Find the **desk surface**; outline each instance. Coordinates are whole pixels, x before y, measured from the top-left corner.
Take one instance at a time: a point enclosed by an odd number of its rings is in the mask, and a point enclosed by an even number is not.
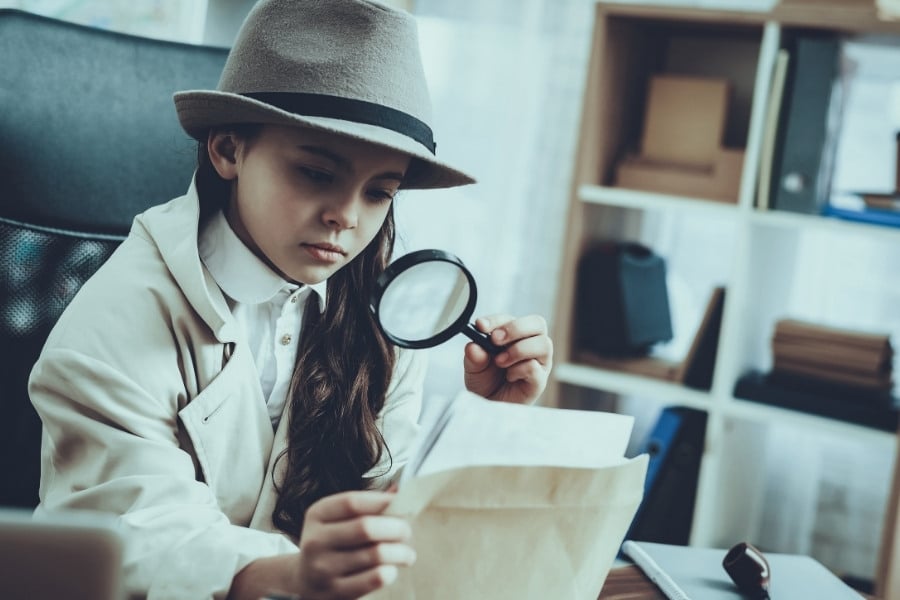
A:
[[[643,574],[637,566],[626,566],[611,569],[597,600],[666,600],[666,598],[656,586],[647,578]]]
[[[665,596],[650,580],[645,577],[637,566],[627,566],[612,569],[609,574],[597,600],[666,600]],[[862,595],[869,600],[877,600],[874,596]]]

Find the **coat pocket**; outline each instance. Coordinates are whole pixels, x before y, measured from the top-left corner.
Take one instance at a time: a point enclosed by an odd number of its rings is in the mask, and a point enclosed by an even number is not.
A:
[[[255,367],[246,348],[239,345],[234,354],[214,380],[179,412],[179,417],[193,445],[193,451],[207,484],[213,491],[221,508],[234,524],[247,524],[253,514],[265,476],[274,436],[257,378]]]

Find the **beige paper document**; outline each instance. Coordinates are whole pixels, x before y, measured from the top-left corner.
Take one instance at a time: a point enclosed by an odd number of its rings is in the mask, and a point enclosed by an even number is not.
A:
[[[409,463],[388,513],[409,517],[413,530],[413,544],[418,554],[416,565],[402,570],[396,583],[367,597],[372,600],[430,600],[551,598],[555,600],[595,600],[601,588],[642,497],[648,457],[623,458],[633,419],[618,414],[495,403],[465,393],[457,398],[422,437],[417,455]]]

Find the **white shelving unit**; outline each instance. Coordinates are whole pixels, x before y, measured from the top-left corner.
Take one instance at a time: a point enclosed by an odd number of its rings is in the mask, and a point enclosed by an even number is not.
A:
[[[895,448],[895,433],[735,398],[732,392],[739,377],[750,369],[768,370],[768,345],[774,322],[784,316],[795,287],[804,236],[831,236],[836,246],[857,238],[873,244],[900,245],[900,230],[774,210],[763,211],[754,207],[761,143],[775,58],[785,33],[794,28],[807,27],[856,33],[872,30],[900,35],[900,25],[883,25],[857,3],[855,9],[791,8],[766,14],[598,3],[570,205],[566,247],[560,276],[554,336],[558,353],[550,393],[551,402],[565,406],[567,390],[588,390],[705,410],[709,416],[690,544],[722,547],[743,539],[751,541],[765,502],[757,491],[765,475],[754,462],[752,448],[767,427],[789,425],[839,439]],[[574,304],[578,260],[590,243],[603,239],[638,240],[655,249],[657,239],[647,239],[647,221],[661,224],[653,231],[679,232],[709,220],[708,235],[721,245],[709,247],[707,258],[727,291],[711,390],[707,391],[580,362],[573,333],[577,325]],[[735,76],[744,78],[745,97],[735,100],[744,107],[733,135],[746,150],[738,200],[731,203],[617,188],[611,185],[613,168],[622,151],[637,139],[647,73],[669,68],[664,55],[687,38],[720,66],[728,60],[729,44],[741,45],[740,63],[748,45],[755,48],[755,62],[734,65]],[[696,298],[706,298],[714,285],[707,280],[695,285]],[[700,58],[697,72],[680,74],[707,74]]]

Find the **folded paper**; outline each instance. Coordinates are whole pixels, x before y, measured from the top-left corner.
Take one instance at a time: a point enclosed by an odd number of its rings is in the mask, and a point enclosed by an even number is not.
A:
[[[625,460],[622,454],[633,422],[630,418],[608,413],[517,406],[466,399],[461,401],[463,417],[451,416],[443,434],[426,451],[456,443],[465,423],[480,410],[499,443],[493,445],[494,461],[508,460],[517,464],[475,464],[405,477],[387,513],[406,517],[412,526],[417,562],[411,567],[401,569],[397,582],[365,598],[372,600],[430,600],[548,598],[556,600],[596,600],[642,497],[647,467],[647,455]],[[526,461],[528,436],[535,438],[535,448],[547,448],[547,440],[555,435],[564,449],[553,456],[558,465],[530,464]],[[584,466],[586,452],[577,452],[578,444],[603,447],[606,437],[621,437],[596,456],[601,466]],[[477,431],[469,441],[470,448],[489,443]],[[598,428],[573,427],[584,418],[598,424]]]

